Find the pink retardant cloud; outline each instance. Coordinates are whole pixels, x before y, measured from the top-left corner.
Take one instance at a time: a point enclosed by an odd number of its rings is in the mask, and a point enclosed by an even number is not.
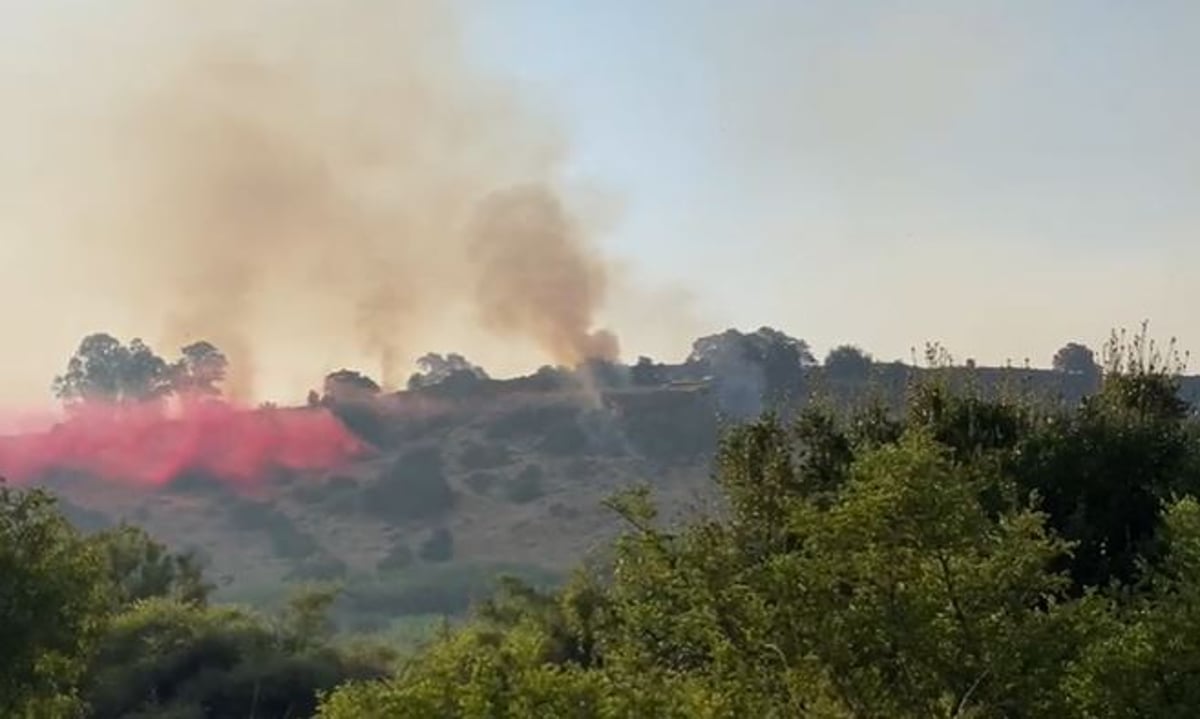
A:
[[[14,482],[32,481],[51,469],[70,469],[108,480],[146,486],[162,486],[185,471],[201,471],[229,483],[249,487],[269,475],[272,469],[319,470],[334,467],[365,451],[365,446],[325,409],[288,409],[248,410],[217,402],[202,402],[171,409],[153,403],[130,406],[83,406],[47,430],[0,437],[0,475]]]

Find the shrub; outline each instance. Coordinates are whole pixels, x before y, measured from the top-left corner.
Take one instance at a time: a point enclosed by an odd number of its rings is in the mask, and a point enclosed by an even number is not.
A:
[[[555,425],[547,430],[538,446],[541,451],[548,454],[561,456],[582,454],[589,449],[589,442],[588,437],[573,418],[570,422]]]
[[[454,542],[453,535],[447,527],[439,527],[433,531],[427,539],[419,546],[418,553],[421,559],[428,562],[443,562],[451,560],[454,554]]]
[[[391,468],[380,477],[365,492],[365,509],[385,519],[394,520],[407,520],[440,516],[452,508],[454,501],[454,495],[443,473],[441,455],[435,448],[423,448],[408,452],[396,461]]]
[[[348,566],[342,559],[323,551],[301,560],[287,575],[287,580],[297,582],[319,582],[339,580],[345,578],[348,573]]]
[[[505,414],[492,421],[485,430],[485,434],[491,439],[512,439],[524,436],[539,436],[550,432],[557,426],[574,423],[578,410],[572,406],[562,405],[543,405],[523,407]]]
[[[473,602],[485,598],[493,589],[497,578],[504,576],[516,576],[542,587],[549,587],[557,584],[561,579],[560,575],[536,566],[504,563],[432,563],[414,565],[402,573],[378,577],[349,585],[342,594],[341,603],[347,615],[359,617],[374,615],[385,615],[390,617],[420,615],[459,615],[466,611]]]
[[[535,464],[530,464],[508,482],[504,488],[505,496],[509,501],[520,504],[528,503],[544,496],[545,492],[543,485],[544,472],[540,466]]]
[[[378,571],[384,572],[393,571],[405,568],[409,566],[414,562],[415,558],[413,551],[409,548],[407,544],[401,541],[397,541],[383,558],[378,561],[376,567]]]
[[[464,483],[470,490],[476,494],[483,495],[489,494],[500,478],[495,473],[489,472],[474,472],[463,479]]]
[[[509,464],[513,461],[510,450],[505,445],[470,443],[464,449],[459,458],[459,463],[464,469],[473,470],[492,469]]]
[[[263,532],[267,534],[274,552],[278,557],[301,559],[308,557],[320,549],[316,541],[308,534],[297,528],[291,518],[264,502],[239,500],[232,505],[228,514],[231,524],[237,529],[245,531]]]

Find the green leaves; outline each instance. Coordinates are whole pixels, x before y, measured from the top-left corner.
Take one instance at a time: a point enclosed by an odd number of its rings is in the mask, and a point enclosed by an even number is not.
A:
[[[68,524],[56,508],[53,498],[41,490],[17,491],[0,483],[0,716],[21,716],[23,712],[41,713],[51,707],[74,706],[76,683],[85,670],[92,650],[103,629],[110,601],[104,558]]]

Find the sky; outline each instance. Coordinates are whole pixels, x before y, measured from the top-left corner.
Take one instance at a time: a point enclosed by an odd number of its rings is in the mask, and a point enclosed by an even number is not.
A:
[[[600,206],[592,238],[612,266],[613,281],[600,320],[620,333],[624,357],[682,358],[691,337],[733,326],[748,330],[767,324],[809,341],[818,353],[848,341],[886,360],[909,359],[912,348],[938,340],[958,359],[1043,365],[1068,340],[1101,346],[1110,329],[1151,321],[1152,334],[1200,349],[1200,324],[1192,320],[1200,272],[1197,192],[1200,188],[1200,46],[1194,42],[1200,4],[1162,1],[959,2],[722,0],[460,0],[461,42],[472,63],[560,129],[565,176]],[[131,314],[105,293],[57,301],[38,293],[42,278],[72,259],[44,252],[15,221],[0,226],[0,300],[11,309],[0,325],[22,352],[7,375],[0,373],[0,401],[40,396],[86,323]],[[107,22],[102,0],[9,1],[0,18],[0,69],[16,75],[55,59],[71,63],[69,31],[29,32],[70,14],[86,23]],[[0,146],[0,167],[38,169],[38,135],[9,135]],[[38,310],[53,310],[68,328],[50,335]],[[538,359],[493,353],[506,369]],[[121,331],[143,331],[114,319]]]
[[[938,340],[959,358],[1043,364],[1068,339],[1100,345],[1112,329],[1151,320],[1152,334],[1200,343],[1200,324],[1191,320],[1199,269],[1197,191],[1200,187],[1200,48],[1193,42],[1200,6],[1190,2],[818,2],[677,0],[570,3],[551,0],[499,0],[471,17],[471,45],[482,59],[551,106],[570,128],[573,172],[614,191],[624,202],[620,225],[603,242],[649,278],[693,291],[704,326],[773,324],[822,348],[853,341],[885,359],[908,358],[912,347]]]

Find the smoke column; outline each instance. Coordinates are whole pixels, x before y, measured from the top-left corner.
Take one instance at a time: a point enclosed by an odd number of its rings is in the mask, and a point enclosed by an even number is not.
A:
[[[616,338],[593,327],[606,287],[607,269],[560,191],[559,171],[565,148],[556,130],[467,60],[451,4],[405,0],[123,0],[97,9],[64,0],[51,0],[27,11],[39,17],[28,67],[0,74],[6,105],[5,141],[31,149],[26,162],[5,163],[0,188],[14,188],[14,238],[47,259],[42,287],[71,286],[76,295],[101,299],[162,348],[208,338],[229,355],[232,373],[227,387],[236,398],[253,398],[262,345],[277,339],[291,346],[343,347],[379,363],[385,381],[396,382],[431,329],[453,317],[471,317],[482,333],[534,344],[548,359],[563,362],[616,354]]]

